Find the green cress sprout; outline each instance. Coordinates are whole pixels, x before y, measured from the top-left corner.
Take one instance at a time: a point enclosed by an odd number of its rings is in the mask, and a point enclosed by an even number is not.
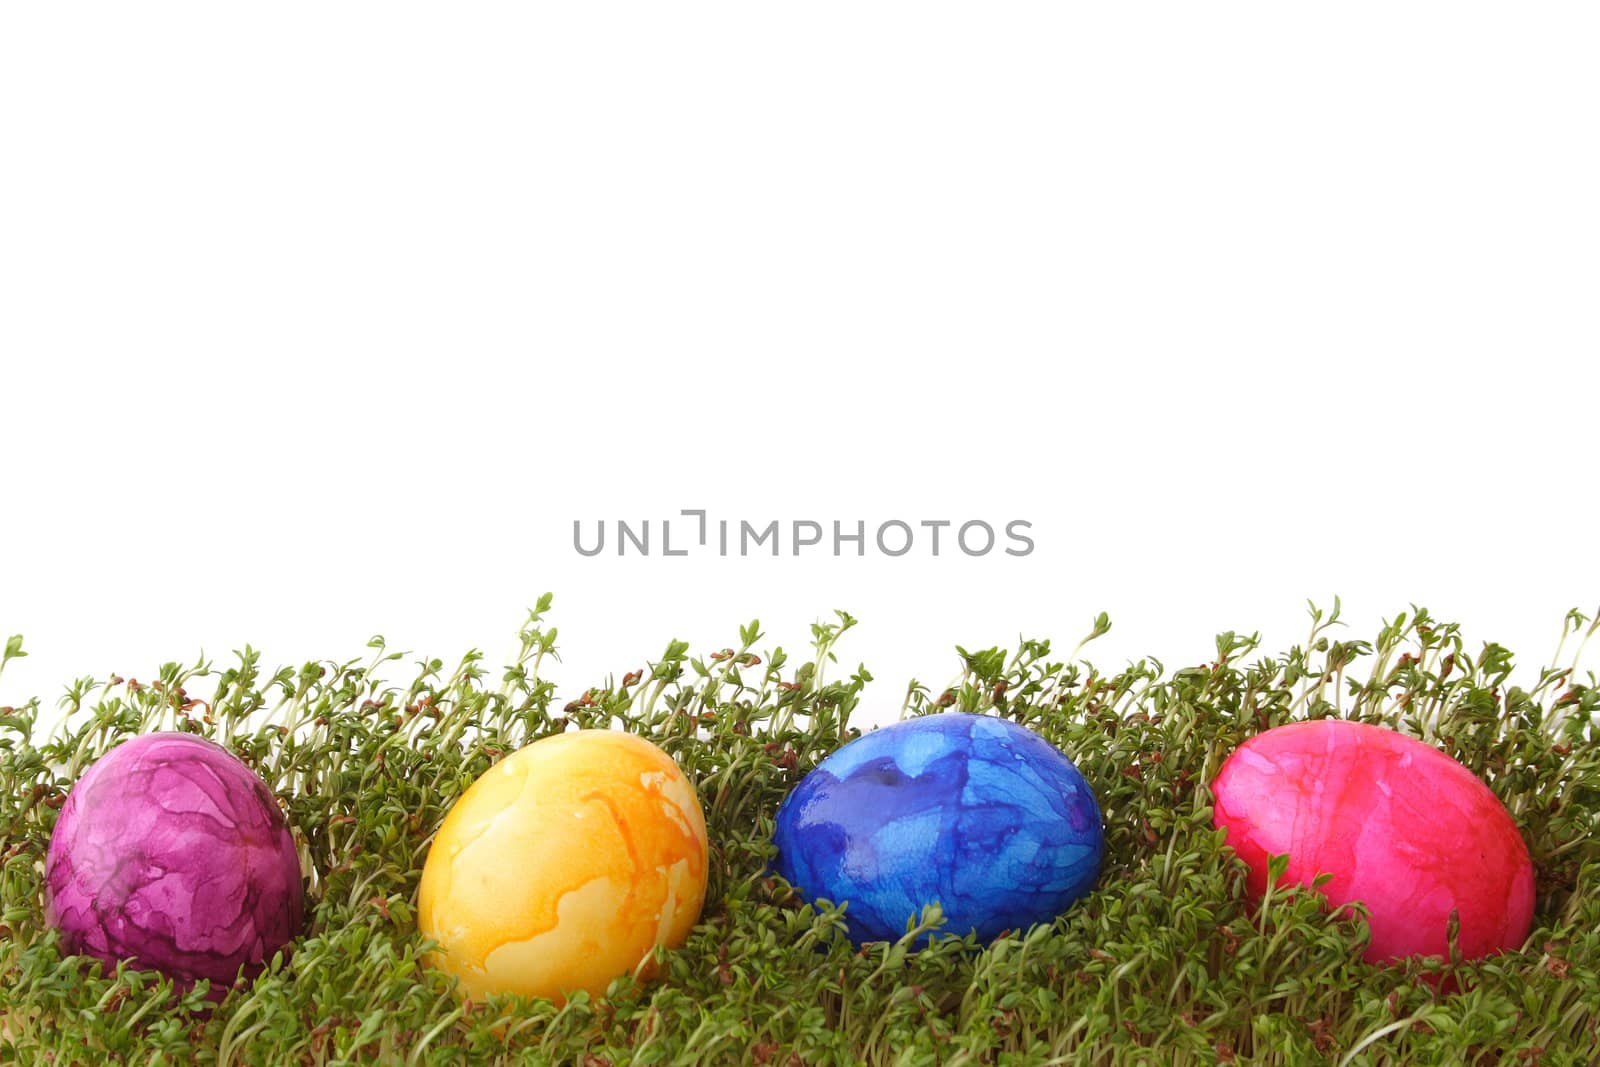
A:
[[[50,731],[39,699],[0,709],[0,1063],[37,1064],[756,1064],[1581,1064],[1600,1046],[1600,691],[1578,656],[1597,626],[1577,611],[1565,617],[1556,664],[1517,684],[1509,649],[1468,641],[1458,628],[1414,607],[1386,623],[1372,641],[1346,637],[1338,612],[1314,608],[1307,642],[1272,656],[1250,634],[1222,633],[1209,661],[1172,670],[1149,658],[1106,672],[1041,640],[956,653],[949,686],[900,688],[838,665],[837,649],[855,620],[844,613],[818,625],[803,663],[768,645],[754,622],[726,647],[697,655],[675,640],[655,662],[627,665],[562,706],[548,674],[558,662],[546,595],[523,626],[513,664],[493,670],[475,650],[454,663],[394,653],[376,636],[363,656],[268,670],[249,646],[222,662],[166,663],[154,677],[79,677],[66,688]],[[634,730],[669,751],[699,789],[710,830],[711,874],[704,915],[683,949],[663,954],[657,983],[618,978],[602,999],[579,995],[564,1005],[500,998],[462,1004],[446,975],[427,969],[413,913],[422,863],[445,810],[493,761],[571,724]],[[1101,799],[1106,821],[1105,868],[1095,890],[1051,925],[999,938],[985,951],[950,938],[913,950],[942,917],[932,908],[897,941],[852,947],[837,908],[808,906],[768,870],[775,809],[804,774],[849,739],[861,701],[894,708],[912,716],[947,709],[1002,715],[1039,732],[1072,758]],[[1359,915],[1327,916],[1313,893],[1276,886],[1259,909],[1246,905],[1245,871],[1212,828],[1208,781],[1244,738],[1294,718],[1330,716],[1388,725],[1439,747],[1485,780],[1517,820],[1536,864],[1535,931],[1521,950],[1455,968],[1441,983],[1438,962],[1379,969],[1360,962],[1367,935]],[[64,955],[42,912],[42,871],[46,844],[66,791],[91,762],[128,736],[173,728],[216,740],[260,774],[285,808],[307,880],[307,924],[291,949],[213,1004],[204,983],[184,993],[150,974]],[[19,637],[5,644],[5,660],[24,653]],[[1086,641],[1110,628],[1102,615]]]

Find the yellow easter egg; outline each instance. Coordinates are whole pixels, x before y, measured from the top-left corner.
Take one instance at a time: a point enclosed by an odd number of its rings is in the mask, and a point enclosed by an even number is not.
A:
[[[563,999],[579,989],[600,996],[615,977],[635,972],[656,946],[680,947],[697,920],[706,890],[708,849],[704,817],[693,787],[667,753],[639,736],[605,730],[584,730],[544,738],[518,751],[485,772],[456,802],[440,827],[424,865],[418,904],[419,931],[441,945],[431,963],[456,977],[464,997],[509,993]]]

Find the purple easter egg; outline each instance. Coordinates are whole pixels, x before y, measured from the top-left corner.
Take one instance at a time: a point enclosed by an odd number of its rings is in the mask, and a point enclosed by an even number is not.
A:
[[[120,745],[90,766],[70,792],[52,835],[46,861],[46,919],[62,933],[65,951],[97,957],[111,966],[124,958],[137,968],[160,971],[185,990],[202,978],[212,981],[212,995],[220,1000],[242,970],[250,978],[301,930],[304,903],[299,858],[284,816],[263,781],[236,757],[212,742],[186,734],[167,732],[137,737]]]

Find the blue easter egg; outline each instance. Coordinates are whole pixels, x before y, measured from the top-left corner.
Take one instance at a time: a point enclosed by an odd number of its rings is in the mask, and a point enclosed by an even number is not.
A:
[[[903,721],[874,731],[840,748],[801,781],[780,807],[776,819],[777,871],[808,898],[844,903],[848,932],[855,943],[898,939],[928,904],[940,903],[947,921],[941,933],[963,935],[973,930],[982,941],[1050,921],[1093,887],[1104,851],[1101,813],[1091,790],[1072,762],[1039,735],[1005,719],[961,713],[945,713]]]

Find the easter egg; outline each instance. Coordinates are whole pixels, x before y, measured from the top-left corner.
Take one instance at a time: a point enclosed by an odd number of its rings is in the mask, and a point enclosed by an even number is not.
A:
[[[1330,876],[1320,889],[1333,909],[1359,901],[1368,909],[1371,939],[1364,958],[1373,963],[1413,956],[1447,957],[1451,914],[1459,916],[1459,949],[1466,960],[1520,947],[1529,933],[1534,905],[1534,879],[1529,853],[1509,813],[1484,783],[1458,762],[1430,746],[1392,730],[1343,720],[1314,720],[1279,726],[1249,739],[1226,760],[1213,785],[1215,825],[1225,830],[1227,843],[1249,868],[1248,889],[1257,899],[1266,890],[1269,856],[1288,855],[1284,884],[1309,886],[1320,873]]]
[[[708,845],[702,809],[691,784],[667,753],[636,735],[603,730],[584,730],[546,737],[521,749],[486,771],[451,807],[429,850],[420,884],[418,921],[422,934],[439,942],[432,964],[459,978],[459,992],[475,999],[497,992],[544,997],[560,1002],[578,989],[600,996],[615,977],[639,971],[656,946],[680,947],[699,916],[708,875]]]
[[[782,803],[776,818],[777,871],[807,897],[843,904],[848,933],[855,943],[899,939],[927,905],[939,904],[947,921],[940,932],[962,936],[974,931],[982,941],[1052,920],[1094,885],[1103,852],[1102,818],[1092,791],[1072,763],[1038,734],[1002,718],[947,712],[908,720],[873,731],[843,746],[809,773]]]
[[[300,931],[304,904],[300,864],[294,840],[274,796],[254,772],[221,746],[189,734],[166,732],[131,738],[92,764],[70,790],[50,839],[45,866],[46,920],[60,931],[65,951],[97,957],[110,966],[126,958],[137,968],[160,971],[185,990],[200,978],[211,980],[213,997],[219,1000],[241,972],[251,978]]]

